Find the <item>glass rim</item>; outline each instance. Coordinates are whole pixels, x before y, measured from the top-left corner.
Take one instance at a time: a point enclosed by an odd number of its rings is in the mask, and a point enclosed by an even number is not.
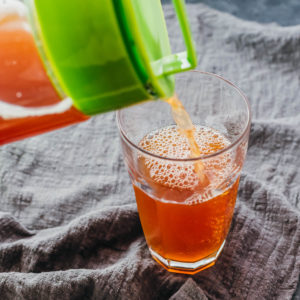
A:
[[[219,75],[213,73],[196,70],[192,70],[188,73],[196,73],[216,78],[221,80],[225,82],[236,90],[244,100],[246,104],[247,108],[247,112],[248,120],[246,125],[243,131],[237,139],[232,143],[224,148],[213,153],[207,154],[202,155],[198,157],[188,158],[178,158],[164,157],[150,152],[141,148],[133,142],[130,139],[123,130],[121,122],[121,117],[122,109],[117,111],[116,115],[117,117],[117,125],[122,138],[131,146],[141,152],[152,157],[167,161],[184,162],[193,162],[210,158],[215,157],[228,151],[238,145],[244,138],[250,130],[251,120],[252,115],[251,112],[249,100],[239,87],[238,87],[230,81],[226,79]]]

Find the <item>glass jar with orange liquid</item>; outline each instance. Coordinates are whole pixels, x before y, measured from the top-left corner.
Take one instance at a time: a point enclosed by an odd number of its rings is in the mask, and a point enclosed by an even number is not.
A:
[[[190,117],[183,113],[178,113],[175,119],[180,128],[175,124],[170,114],[166,113],[169,104],[151,102],[118,111],[117,116],[125,162],[132,181],[141,223],[150,252],[154,259],[171,272],[193,274],[213,265],[223,248],[230,226],[236,200],[240,175],[246,153],[250,127],[250,111],[248,101],[239,89],[229,82],[213,74],[191,71],[177,76],[176,83],[178,97],[183,103]],[[189,141],[192,134],[198,149],[196,157]],[[191,119],[193,126],[192,133],[185,134],[191,123],[187,118]],[[174,107],[176,103],[168,101]]]
[[[40,57],[27,19],[27,10],[24,4],[18,1],[0,1],[0,145],[33,135],[76,123],[87,119],[88,117],[76,109],[73,105],[70,99],[61,100],[65,97],[58,92],[52,83],[47,74]]]

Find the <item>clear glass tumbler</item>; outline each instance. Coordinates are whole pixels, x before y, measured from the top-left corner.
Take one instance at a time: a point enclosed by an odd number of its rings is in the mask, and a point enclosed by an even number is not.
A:
[[[224,246],[231,222],[237,194],[240,175],[247,149],[251,115],[248,100],[239,89],[228,81],[216,75],[197,71],[190,71],[176,76],[176,92],[190,116],[195,127],[194,134],[203,154],[195,158],[190,158],[189,147],[185,138],[181,136],[172,118],[169,105],[162,101],[152,101],[118,111],[117,116],[124,158],[134,188],[138,210],[145,237],[151,254],[155,260],[169,271],[189,274],[193,274],[213,265]],[[199,165],[207,180],[204,184],[196,170]]]

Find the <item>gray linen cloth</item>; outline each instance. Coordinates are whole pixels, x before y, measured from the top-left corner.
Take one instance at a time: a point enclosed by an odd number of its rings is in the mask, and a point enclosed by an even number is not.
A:
[[[122,159],[114,112],[102,115],[76,126],[1,147],[0,154],[0,299],[196,299],[291,299],[296,289],[300,271],[300,90],[300,26],[284,28],[274,24],[264,25],[239,19],[227,14],[216,11],[200,3],[187,7],[198,52],[199,69],[217,73],[233,81],[249,96],[253,113],[253,118],[248,155],[242,175],[234,217],[226,245],[215,266],[194,276],[180,275],[169,273],[152,260],[146,246],[139,220],[132,188]],[[166,15],[174,50],[182,50],[182,44],[174,13],[170,6],[166,6]]]

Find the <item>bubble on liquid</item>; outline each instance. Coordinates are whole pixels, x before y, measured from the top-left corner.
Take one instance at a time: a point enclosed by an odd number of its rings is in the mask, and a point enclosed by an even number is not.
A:
[[[10,67],[8,66],[13,66],[17,65],[17,61],[15,60],[5,60],[4,63],[5,66]]]
[[[195,167],[195,162],[169,161],[165,161],[161,159],[144,157],[143,159],[150,176],[155,182],[164,186],[176,189],[185,190],[194,189],[199,183],[199,176],[196,172]],[[168,126],[150,133],[143,138],[139,144],[140,147],[149,152],[162,157],[177,159],[186,159],[190,157],[191,153],[189,143],[185,136],[181,135],[177,126]],[[203,162],[206,174],[209,177],[210,183],[208,190],[213,189],[221,184],[231,172],[232,168],[232,161],[230,153],[223,153],[214,158],[207,159],[202,161]],[[210,128],[201,126],[195,126],[194,136],[200,150],[201,154],[206,155],[214,153],[230,145],[230,142],[220,133]],[[190,204],[202,202],[213,196],[208,192],[197,195],[197,199],[190,199]]]
[[[21,98],[23,96],[22,92],[17,92],[16,95],[17,98]]]

